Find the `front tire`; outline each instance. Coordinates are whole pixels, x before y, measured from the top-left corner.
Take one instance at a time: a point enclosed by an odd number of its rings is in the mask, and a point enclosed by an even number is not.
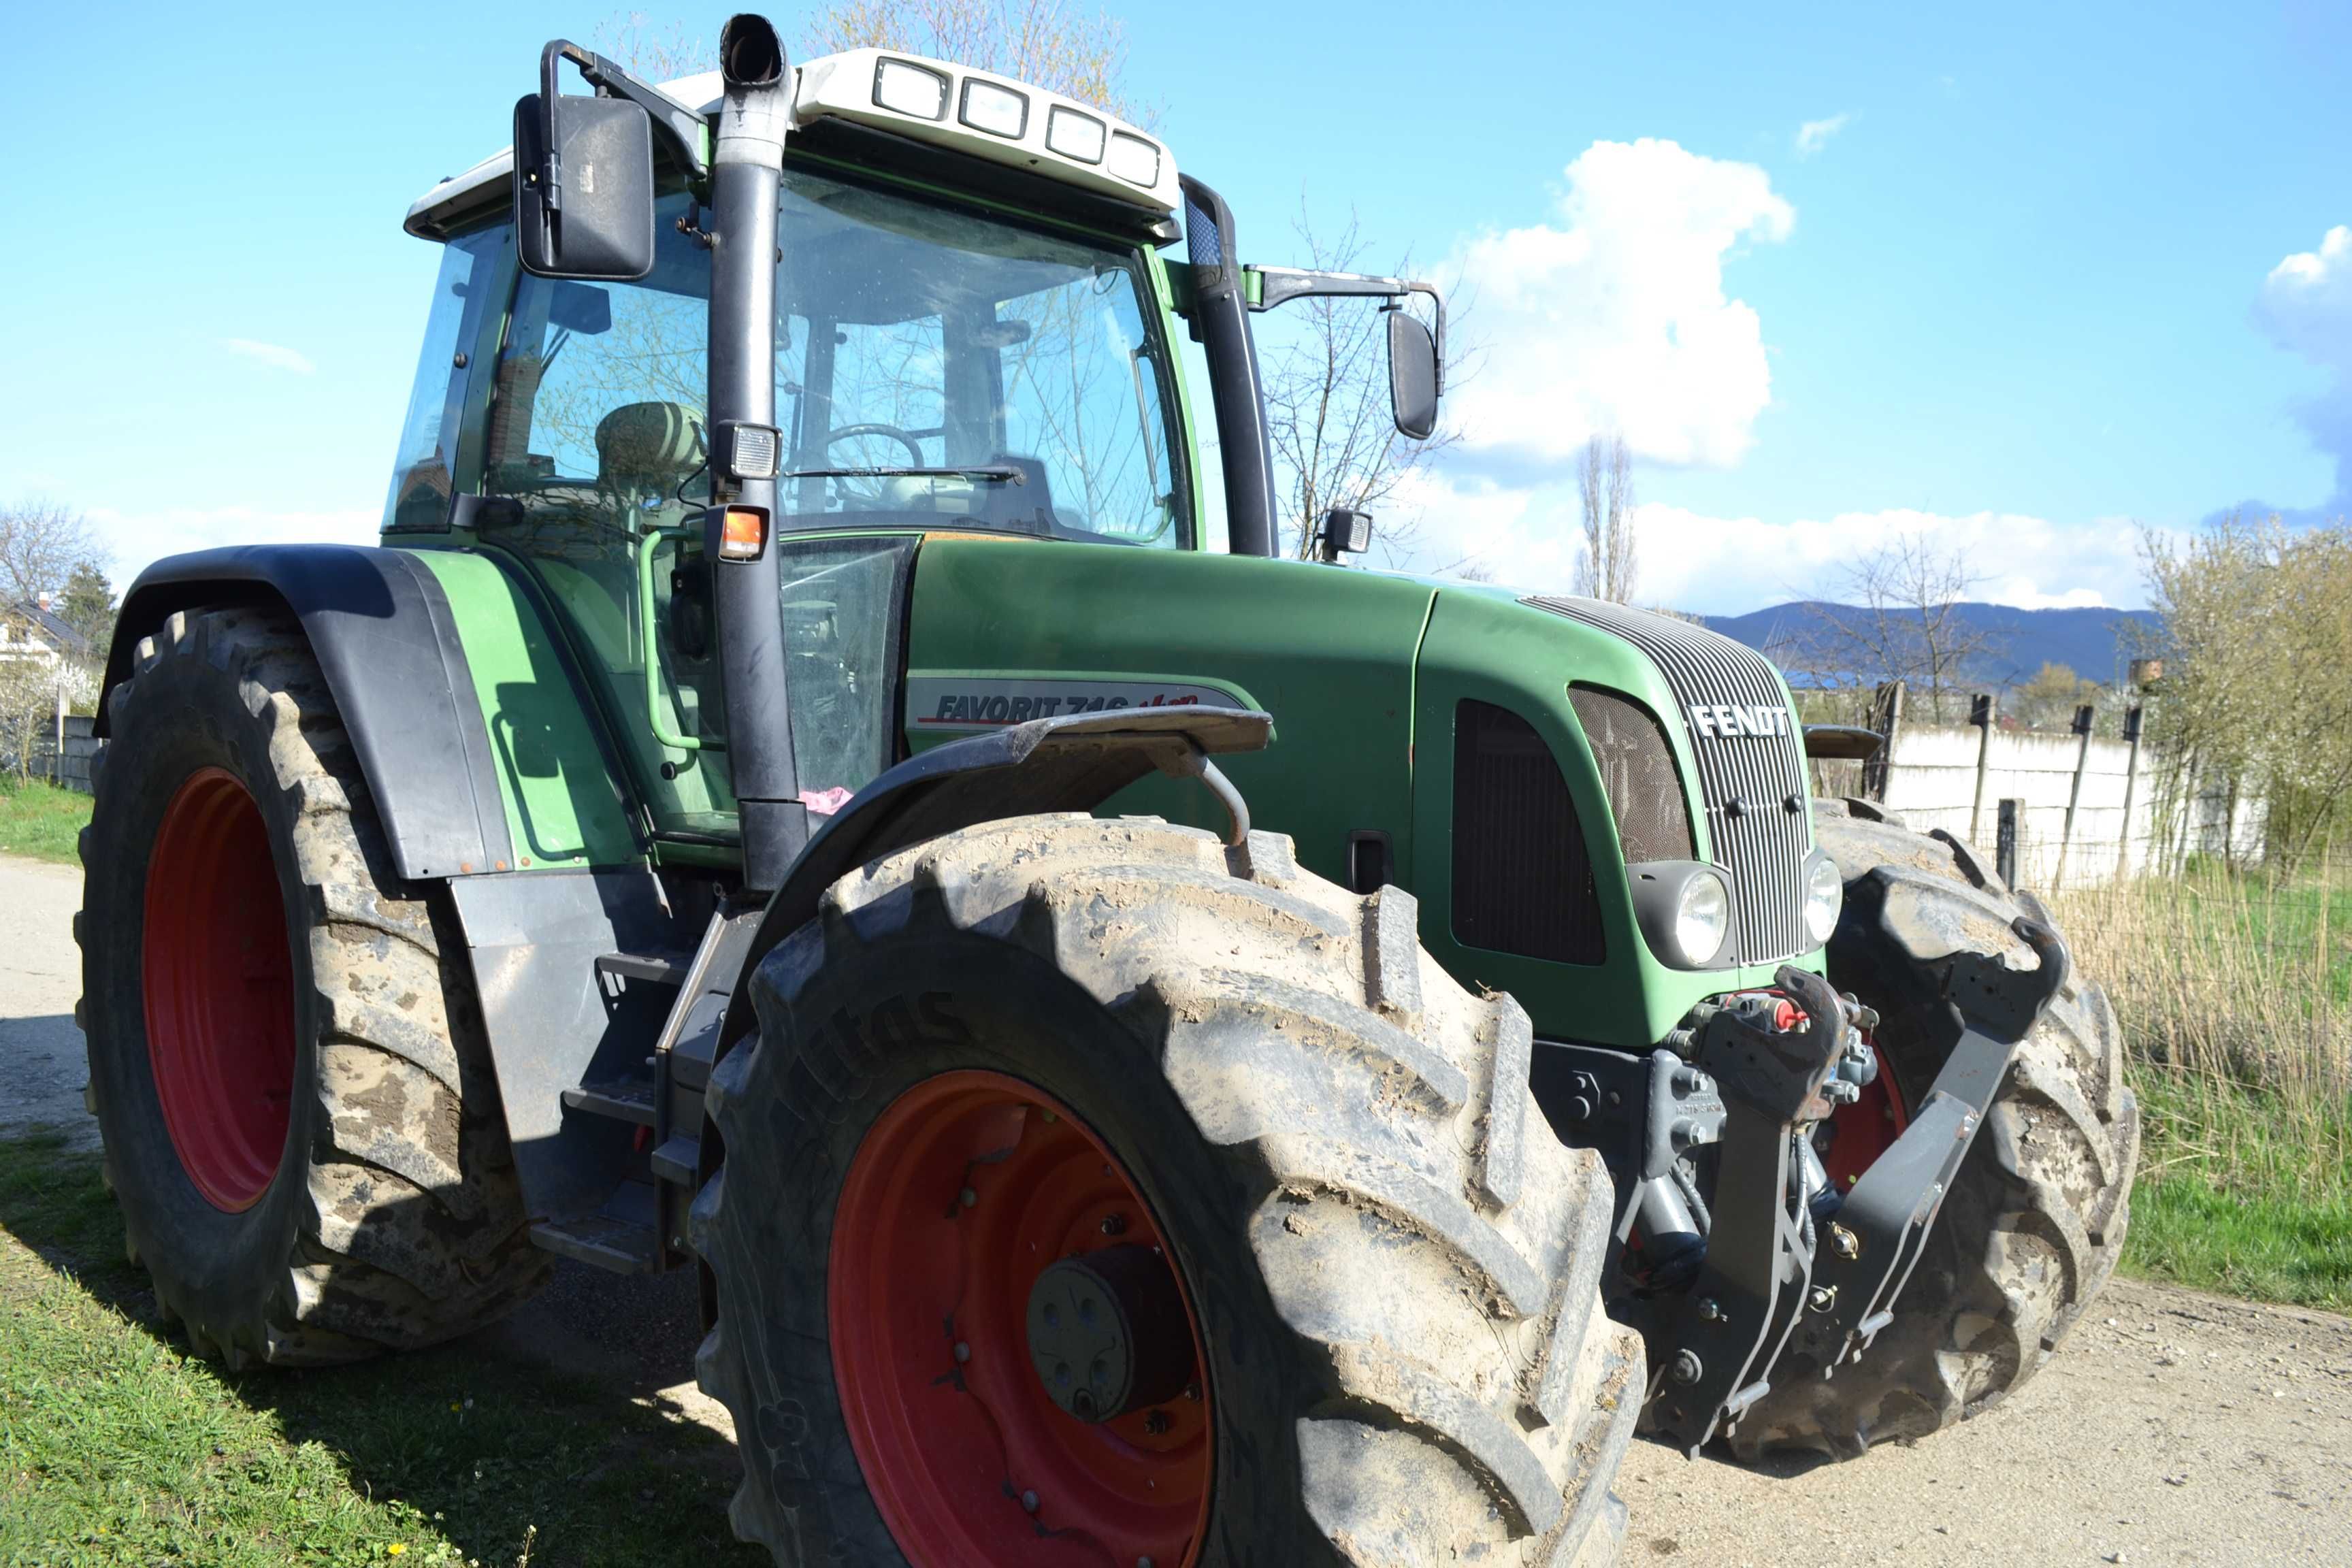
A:
[[[1921,1437],[1978,1414],[2027,1381],[2045,1362],[2114,1269],[2122,1250],[2140,1135],[2137,1105],[2125,1080],[2121,1035],[2111,1003],[2097,986],[2072,973],[2019,1049],[1929,1236],[1926,1251],[1886,1327],[1859,1360],[1828,1378],[1794,1357],[1731,1441],[1742,1458],[1790,1447],[1854,1457],[1873,1443]],[[1836,859],[1846,884],[1846,905],[1828,950],[1830,980],[1882,1015],[1875,1044],[1900,1104],[1918,1105],[1944,1064],[1937,961],[1960,950],[2003,955],[2019,968],[2033,962],[2009,925],[2020,914],[2051,923],[2039,901],[2006,888],[1964,844],[1946,834],[1919,835],[1869,802],[1814,801],[1819,841]],[[1876,1113],[1873,1097],[1843,1115]]]
[[[1467,995],[1418,950],[1412,899],[1393,888],[1363,900],[1296,869],[1287,839],[1255,834],[1244,857],[1189,828],[1081,817],[1022,818],[972,828],[882,859],[834,886],[815,920],[763,959],[751,982],[760,1029],[719,1065],[709,1094],[727,1157],[695,1205],[696,1244],[717,1275],[719,1320],[698,1359],[702,1385],[731,1409],[746,1470],[731,1512],[738,1531],[788,1564],[845,1563],[991,1568],[1012,1563],[1606,1563],[1617,1556],[1624,1512],[1609,1490],[1644,1386],[1640,1341],[1598,1310],[1612,1194],[1596,1157],[1560,1147],[1528,1103],[1527,1017],[1512,1001]],[[1191,1321],[1189,1390],[1164,1402],[1159,1429],[1089,1424],[1043,1404],[1030,1344],[1003,1331],[1057,1249],[1098,1256],[1089,1217],[1126,1187],[1139,1227],[1165,1255]],[[961,1152],[902,1140],[909,1118],[973,1094]],[[1100,1505],[1139,1450],[1153,1457],[1150,1528]],[[1061,1200],[1044,1172],[1089,1163],[1082,1138],[1099,1151],[1101,1193]],[[894,1281],[896,1293],[843,1285],[843,1271]],[[858,1194],[895,1173],[895,1199],[878,1205]],[[909,1326],[894,1339],[868,1320],[897,1314]]]
[[[550,1260],[529,1245],[520,1190],[462,945],[445,950],[437,889],[406,886],[394,875],[364,782],[310,647],[290,617],[240,607],[176,615],[138,646],[133,673],[112,692],[84,860],[82,1022],[109,1183],[123,1213],[129,1256],[150,1271],[161,1312],[183,1322],[193,1347],[228,1363],[323,1364],[432,1343],[492,1321],[544,1282]]]

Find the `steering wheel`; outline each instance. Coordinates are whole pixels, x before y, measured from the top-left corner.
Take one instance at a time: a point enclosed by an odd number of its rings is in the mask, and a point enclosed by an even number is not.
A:
[[[856,423],[835,429],[824,438],[828,455],[832,447],[847,439],[864,437],[880,437],[899,442],[908,453],[908,467],[927,466],[918,437],[900,427],[881,422]],[[883,500],[882,480],[877,477],[850,478],[838,476],[830,481],[845,498],[873,505]]]

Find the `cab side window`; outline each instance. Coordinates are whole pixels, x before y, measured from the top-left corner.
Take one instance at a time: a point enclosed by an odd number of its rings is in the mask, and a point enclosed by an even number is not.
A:
[[[458,357],[470,352],[482,331],[486,312],[492,309],[503,252],[511,246],[511,227],[500,226],[449,240],[444,248],[408,406],[403,423],[382,525],[386,531],[436,531],[445,527],[456,478],[457,451],[469,378]]]

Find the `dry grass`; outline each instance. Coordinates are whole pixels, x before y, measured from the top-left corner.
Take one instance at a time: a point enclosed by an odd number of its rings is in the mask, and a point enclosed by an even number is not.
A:
[[[2145,1115],[2145,1146],[2127,1264],[2142,1271],[2242,1293],[2341,1309],[2352,1305],[2352,866],[2282,881],[2202,867],[2176,880],[2151,879],[2064,895],[2054,902],[2083,969],[2108,989],[2122,1020]]]

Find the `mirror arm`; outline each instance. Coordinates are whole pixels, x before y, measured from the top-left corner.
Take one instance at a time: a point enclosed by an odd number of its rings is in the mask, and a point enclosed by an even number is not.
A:
[[[1435,391],[1442,397],[1444,379],[1445,313],[1444,296],[1433,283],[1417,279],[1269,267],[1248,268],[1258,275],[1259,293],[1248,307],[1253,312],[1271,310],[1298,299],[1312,297],[1378,298],[1387,300],[1386,309],[1400,309],[1409,295],[1418,293],[1429,297],[1434,311],[1433,345],[1437,360]]]
[[[654,126],[666,136],[673,153],[685,167],[691,182],[706,194],[710,167],[707,129],[701,118],[608,59],[566,40],[551,40],[542,50],[541,75],[542,100],[551,104],[558,93],[559,62],[569,58],[601,96],[623,98],[645,109]],[[562,173],[558,153],[551,140],[541,174],[546,193],[545,205],[551,212],[561,211]]]

